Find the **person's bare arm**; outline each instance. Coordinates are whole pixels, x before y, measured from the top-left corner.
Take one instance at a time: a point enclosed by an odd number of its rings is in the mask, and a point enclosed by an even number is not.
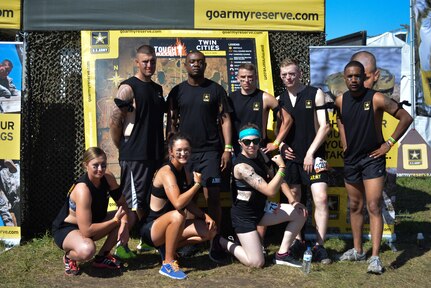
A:
[[[398,141],[404,134],[407,130],[410,125],[413,121],[413,119],[407,111],[403,109],[398,107],[398,103],[397,103],[390,98],[378,92],[374,94],[373,103],[375,109],[380,109],[394,116],[399,121],[394,131],[390,137],[391,137],[394,142]],[[378,158],[384,156],[391,148],[394,143],[389,140],[382,144],[379,148],[375,150],[370,153],[370,157]]]
[[[312,172],[314,161],[314,154],[324,142],[327,136],[330,131],[330,126],[326,118],[326,109],[320,109],[316,111],[318,126],[319,126],[314,139],[307,151],[304,160],[304,170],[308,172]],[[315,106],[317,107],[325,105],[325,96],[322,90],[318,89],[315,99]]]
[[[289,130],[293,123],[293,119],[287,111],[280,106],[278,111],[277,116],[280,120],[281,124],[277,135],[273,143],[268,143],[266,147],[263,150],[264,153],[270,152],[278,149],[283,140],[286,136]],[[264,109],[269,109],[273,110],[278,107],[279,104],[276,98],[271,95],[267,93],[263,94]],[[263,129],[267,129],[264,126]]]
[[[231,121],[229,113],[223,113],[222,115],[222,119],[221,123],[222,131],[223,136],[225,145],[232,145],[231,140],[232,142],[232,132]],[[221,162],[221,171],[223,171],[227,168],[230,161],[231,156],[231,152],[225,150],[222,155]]]
[[[124,123],[127,113],[127,107],[120,108],[116,105],[114,105],[111,115],[109,123],[111,139],[116,147],[119,148],[121,139],[123,137]],[[134,97],[132,88],[128,85],[121,85],[117,93],[116,98],[120,99],[127,102],[133,101]]]

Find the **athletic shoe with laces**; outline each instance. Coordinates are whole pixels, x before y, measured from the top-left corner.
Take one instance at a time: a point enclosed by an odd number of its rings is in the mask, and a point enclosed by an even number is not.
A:
[[[302,257],[306,249],[305,241],[299,240],[300,239],[295,239],[289,249],[292,256],[297,259],[302,259]]]
[[[227,264],[231,259],[230,254],[227,253],[220,244],[219,241],[221,237],[218,233],[213,239],[211,243],[211,245],[208,256],[214,262],[218,264]]]
[[[126,260],[129,259],[133,259],[137,257],[136,254],[131,251],[127,245],[118,244],[115,250],[114,255],[115,257]]]
[[[80,270],[78,266],[77,261],[71,259],[64,255],[63,260],[65,267],[65,275],[70,276],[74,276],[79,274]]]
[[[369,264],[368,267],[367,272],[370,273],[377,274],[379,275],[383,273],[383,267],[379,257],[377,256],[373,256],[369,258],[368,263]]]
[[[178,264],[176,260],[171,261],[173,262],[167,263],[163,262],[161,269],[159,271],[160,274],[164,275],[173,279],[177,279],[179,280],[186,279],[187,277],[187,275],[180,269]]]
[[[277,252],[275,253],[274,262],[275,264],[284,265],[300,268],[302,267],[302,262],[299,261],[294,258],[290,252],[281,255]]]
[[[121,262],[110,254],[108,253],[103,256],[99,255],[96,255],[94,259],[93,266],[99,268],[116,269],[120,269],[121,267]]]
[[[352,248],[343,253],[339,260],[342,261],[365,261],[366,259],[366,255],[364,252],[361,254],[357,252],[355,248]]]
[[[313,257],[313,261],[322,263],[323,264],[329,264],[332,262],[328,255],[327,251],[326,250],[323,246],[324,245],[315,245],[312,249]]]

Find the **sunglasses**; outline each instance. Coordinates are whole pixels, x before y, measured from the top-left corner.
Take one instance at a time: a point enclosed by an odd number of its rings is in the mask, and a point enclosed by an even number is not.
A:
[[[255,146],[258,145],[260,142],[260,138],[255,138],[253,139],[245,139],[241,140],[242,143],[247,146],[250,146],[252,142]]]

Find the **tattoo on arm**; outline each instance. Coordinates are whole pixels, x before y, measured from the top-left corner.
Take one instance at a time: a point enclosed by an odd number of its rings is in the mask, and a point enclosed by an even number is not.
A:
[[[259,190],[259,187],[265,182],[263,178],[259,175],[255,173],[254,169],[250,166],[246,164],[240,164],[238,167],[238,172],[241,178],[248,184],[252,187],[257,190]]]

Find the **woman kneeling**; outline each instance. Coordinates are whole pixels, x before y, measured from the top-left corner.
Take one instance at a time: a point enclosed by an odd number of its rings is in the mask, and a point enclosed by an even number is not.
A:
[[[150,202],[150,213],[140,231],[143,239],[147,244],[158,248],[162,256],[163,262],[159,273],[174,279],[184,279],[188,277],[179,267],[175,258],[175,252],[177,248],[213,239],[216,233],[216,228],[214,220],[200,209],[196,205],[192,200],[201,187],[201,173],[193,172],[194,185],[191,185],[193,176],[184,169],[189,159],[191,151],[190,139],[179,133],[171,137],[168,144],[169,162],[157,171],[153,180]],[[189,219],[188,212],[194,215],[195,218]]]

